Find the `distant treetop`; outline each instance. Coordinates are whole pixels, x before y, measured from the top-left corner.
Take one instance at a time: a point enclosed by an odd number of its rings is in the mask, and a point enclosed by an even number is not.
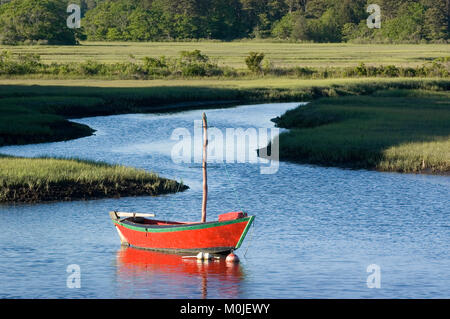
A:
[[[0,5],[0,43],[7,44],[17,44],[21,43],[30,44],[38,43],[47,44],[77,44],[76,31],[68,28],[66,24],[67,14],[67,5],[64,1],[56,0],[11,0]]]
[[[0,0],[0,41],[4,43],[37,43],[74,44],[78,40],[86,36],[88,40],[113,41],[163,41],[201,39],[231,40],[245,38],[273,38],[292,41],[331,42],[353,41],[374,42],[447,42],[449,35],[448,0],[380,0],[374,1],[381,7],[381,29],[369,29],[366,24],[368,0],[362,0],[8,0]],[[82,11],[82,29],[72,30],[66,27],[67,3],[79,4]]]

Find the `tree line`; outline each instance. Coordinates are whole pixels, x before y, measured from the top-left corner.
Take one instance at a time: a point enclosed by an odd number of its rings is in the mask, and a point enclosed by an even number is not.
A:
[[[167,41],[195,39],[233,40],[247,38],[269,38],[290,41],[331,42],[426,42],[447,42],[449,33],[449,0],[253,0],[4,0],[0,0],[0,41],[5,44],[26,43],[74,44],[79,40],[122,41]],[[82,12],[81,29],[70,29],[65,25],[68,14],[66,10],[69,3],[79,4]],[[369,15],[366,11],[368,4],[375,2],[381,7],[381,28],[369,29],[366,22]]]

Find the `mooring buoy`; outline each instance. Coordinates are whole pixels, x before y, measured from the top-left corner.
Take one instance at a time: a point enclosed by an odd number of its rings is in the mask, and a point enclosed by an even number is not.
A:
[[[226,262],[235,263],[239,263],[239,257],[232,252],[229,254],[228,254],[226,258]]]

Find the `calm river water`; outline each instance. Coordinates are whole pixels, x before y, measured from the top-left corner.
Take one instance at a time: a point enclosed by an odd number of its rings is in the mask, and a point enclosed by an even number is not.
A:
[[[0,298],[315,298],[439,298],[450,298],[450,177],[387,173],[361,170],[349,170],[283,163],[276,174],[260,174],[261,163],[211,164],[208,171],[209,190],[208,216],[210,220],[227,211],[243,210],[258,217],[238,253],[242,262],[231,268],[222,261],[199,263],[193,260],[182,260],[176,255],[168,255],[132,249],[121,249],[118,236],[108,216],[109,209],[155,212],[159,218],[181,220],[199,220],[201,215],[202,177],[200,164],[174,163],[171,159],[171,150],[176,141],[169,140],[173,130],[179,127],[194,131],[194,120],[201,119],[202,110],[170,114],[136,114],[87,118],[76,120],[97,129],[96,135],[72,141],[0,148],[1,153],[26,156],[73,156],[129,165],[155,171],[164,176],[182,180],[191,188],[186,192],[164,196],[49,203],[36,205],[0,206]],[[271,119],[299,103],[256,105],[206,111],[211,125],[225,132],[225,128],[272,127]],[[67,288],[67,266],[73,264],[79,265],[81,272],[81,288]],[[372,264],[380,266],[381,288],[369,289],[367,285],[367,267]]]

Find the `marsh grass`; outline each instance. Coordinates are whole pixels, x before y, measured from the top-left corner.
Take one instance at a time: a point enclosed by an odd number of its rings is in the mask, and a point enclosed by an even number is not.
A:
[[[312,43],[292,43],[276,41],[245,40],[228,42],[210,41],[175,42],[83,42],[77,46],[26,45],[14,46],[2,46],[2,49],[11,51],[13,55],[24,54],[40,54],[43,64],[79,62],[91,60],[103,63],[128,62],[133,60],[130,55],[137,59],[165,56],[169,58],[176,57],[183,51],[199,50],[213,59],[218,60],[220,65],[239,69],[246,69],[245,58],[250,52],[264,52],[267,60],[271,61],[276,67],[292,67],[296,66],[309,67],[326,67],[335,66],[340,67],[355,66],[362,62],[368,65],[381,65],[394,64],[398,66],[417,66],[437,58],[448,56],[449,44],[361,44],[339,43],[322,44]]]
[[[0,77],[5,79],[16,78],[55,79],[80,79],[133,80],[218,78],[223,79],[248,79],[254,77],[283,77],[307,79],[381,77],[412,77],[448,77],[450,65],[445,46],[421,45],[409,46],[410,52],[399,50],[399,46],[374,45],[364,47],[350,45],[329,45],[311,46],[292,43],[278,44],[288,49],[295,49],[291,53],[281,52],[270,44],[258,51],[250,50],[246,52],[245,48],[255,48],[255,42],[241,42],[240,46],[234,46],[229,43],[190,43],[191,49],[179,44],[155,56],[160,48],[153,43],[144,44],[114,43],[90,46],[91,44],[70,47],[68,52],[65,47],[7,47],[0,51]],[[240,57],[248,68],[237,67],[228,60],[227,48],[235,50],[234,54]],[[97,56],[83,54],[87,47],[96,47]],[[387,55],[372,61],[378,51]],[[303,55],[312,54],[311,59],[319,63],[313,64]],[[111,53],[116,59],[112,61],[103,59]],[[150,55],[137,55],[132,49],[147,53]],[[73,58],[69,61],[64,60],[65,54],[70,54]],[[217,56],[216,48],[223,48],[222,55]],[[330,57],[330,48],[336,49]],[[208,52],[202,52],[198,47],[204,48]],[[123,56],[125,50],[129,50],[127,56]],[[208,50],[212,44],[215,51]],[[371,52],[367,51],[367,47],[373,48]],[[430,51],[440,55],[430,55]],[[355,52],[349,52],[350,47]],[[417,56],[418,51],[423,55]],[[148,50],[149,46],[155,50]],[[188,50],[179,50],[184,47]],[[429,50],[426,54],[425,47]],[[165,42],[162,46],[168,46]]]
[[[274,120],[278,126],[291,129],[280,136],[280,155],[282,159],[329,166],[337,166],[374,169],[385,171],[438,173],[449,174],[450,167],[450,93],[446,91],[437,92],[421,90],[392,89],[385,91],[379,91],[367,96],[352,96],[321,98],[307,105],[287,112],[279,118]]]
[[[67,119],[91,116],[116,114],[173,111],[184,109],[202,108],[237,103],[273,102],[284,101],[304,101],[327,96],[338,96],[370,94],[376,91],[390,88],[448,90],[450,86],[450,81],[445,79],[406,79],[402,78],[388,79],[366,78],[362,79],[306,80],[271,79],[242,81],[146,81],[118,82],[110,81],[78,82],[68,81],[66,85],[42,85],[32,85],[41,82],[25,81],[26,84],[8,85],[0,85],[0,146],[7,145],[59,141],[91,135],[94,131],[85,125],[71,122]],[[136,83],[142,87],[133,87]]]
[[[150,112],[163,111],[166,104],[186,103],[192,107],[199,102],[223,100],[227,101],[236,99],[239,92],[230,89],[190,87],[181,87],[125,88],[93,88],[53,86],[49,87],[5,86],[0,86],[0,146],[5,145],[60,141],[91,135],[95,131],[87,126],[69,121],[66,119],[103,115]],[[175,107],[166,107],[166,109],[175,109]]]
[[[111,165],[106,163],[76,159],[50,158],[24,158],[0,155],[0,202],[39,202],[57,200],[70,200],[125,196],[154,195],[173,193],[187,189],[186,186],[175,181],[163,178],[154,173],[150,173],[144,170],[127,167],[120,165]]]

